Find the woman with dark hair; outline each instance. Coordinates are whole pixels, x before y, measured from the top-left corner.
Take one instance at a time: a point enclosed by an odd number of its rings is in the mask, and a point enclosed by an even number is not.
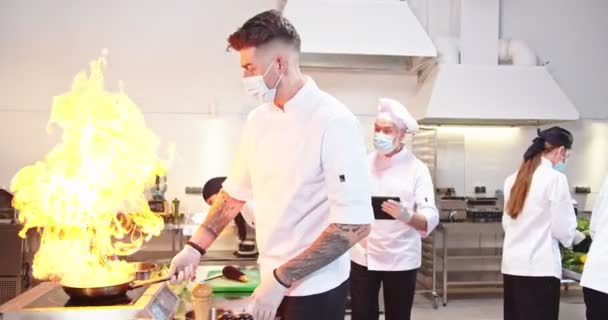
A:
[[[560,281],[562,270],[559,243],[568,248],[582,241],[586,237],[576,230],[576,218],[566,176],[561,172],[565,167],[573,142],[572,133],[560,127],[553,127],[542,131],[538,130],[538,135],[523,156],[523,161],[518,171],[507,178],[504,185],[505,197],[505,208],[502,223],[505,234],[503,249],[502,270],[504,281],[504,320],[558,320],[560,292]]]

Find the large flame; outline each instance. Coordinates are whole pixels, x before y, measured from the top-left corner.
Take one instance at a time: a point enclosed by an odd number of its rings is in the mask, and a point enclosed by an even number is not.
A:
[[[90,63],[90,75],[82,72],[75,77],[71,91],[55,98],[48,127],[56,125],[63,129],[62,142],[55,146],[42,160],[21,169],[12,180],[11,189],[15,192],[14,205],[20,211],[19,219],[24,225],[20,235],[24,238],[28,229],[36,228],[41,233],[41,245],[33,263],[34,277],[41,279],[61,280],[64,285],[80,287],[94,287],[126,282],[132,278],[134,271],[131,264],[113,259],[117,255],[126,255],[134,252],[153,236],[159,234],[163,227],[163,219],[149,209],[143,190],[153,183],[155,175],[164,175],[164,170],[157,155],[159,141],[146,125],[143,116],[133,101],[122,91],[115,93],[105,91],[103,72],[107,61],[103,57]]]

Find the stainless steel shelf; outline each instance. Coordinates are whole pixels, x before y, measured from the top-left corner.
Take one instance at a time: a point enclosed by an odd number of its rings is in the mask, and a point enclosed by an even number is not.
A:
[[[458,223],[441,223],[436,230],[442,237],[442,248],[434,252],[434,261],[441,266],[443,302],[445,307],[447,301],[448,287],[457,286],[477,286],[481,287],[502,285],[501,267],[503,230],[501,223],[483,223],[462,222]],[[449,238],[454,236],[458,239],[464,236],[475,236],[479,239],[474,247],[449,247]],[[482,241],[482,238],[489,236],[492,241]],[[423,261],[428,261],[429,256],[423,256]]]

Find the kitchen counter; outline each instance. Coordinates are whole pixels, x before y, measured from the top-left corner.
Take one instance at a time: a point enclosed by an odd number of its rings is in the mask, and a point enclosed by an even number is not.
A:
[[[230,310],[234,312],[244,312],[252,299],[250,297],[241,293],[235,293],[234,295],[230,295],[223,293],[220,295],[216,295],[212,296],[212,308],[218,309],[218,316],[220,310]],[[191,297],[191,287],[179,296],[182,298],[182,304],[174,318],[174,319],[179,320],[185,319],[185,313],[190,310],[192,310]],[[209,271],[222,269],[224,265],[214,264],[216,265],[205,265],[201,266],[197,269],[196,278],[199,279],[205,279]],[[252,266],[254,268],[258,267]]]
[[[469,234],[473,233],[480,234],[478,233],[486,234],[503,233],[502,224],[501,222],[485,222],[481,223],[467,222],[442,222],[438,225],[437,229],[444,229],[451,234]]]

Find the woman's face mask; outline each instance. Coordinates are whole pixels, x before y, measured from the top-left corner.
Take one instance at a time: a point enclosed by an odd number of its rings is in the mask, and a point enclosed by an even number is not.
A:
[[[570,151],[565,149],[561,157],[561,160],[553,166],[554,169],[560,172],[562,172],[565,170],[567,163],[567,161],[570,155]]]

